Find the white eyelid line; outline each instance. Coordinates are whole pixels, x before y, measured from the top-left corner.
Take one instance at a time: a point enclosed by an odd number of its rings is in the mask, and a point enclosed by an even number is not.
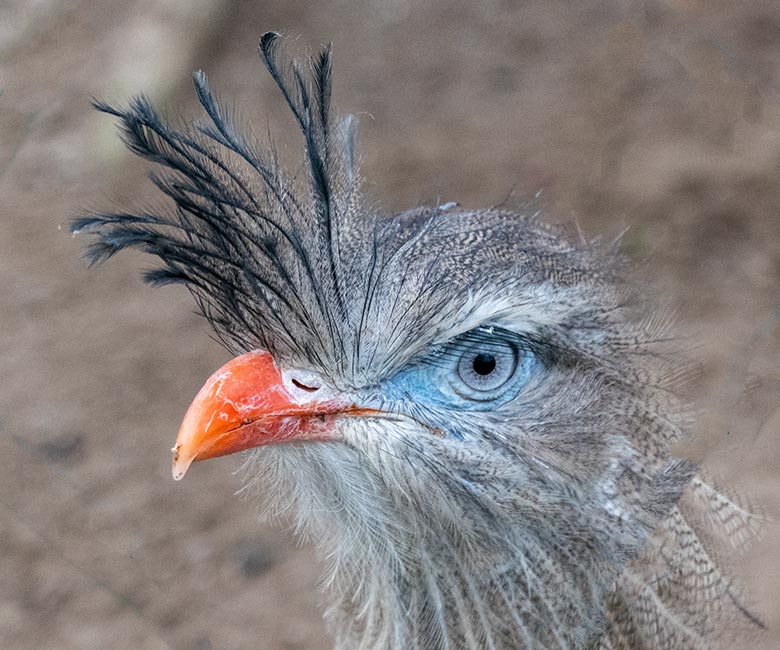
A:
[[[537,332],[542,326],[554,323],[556,319],[551,317],[550,311],[537,306],[534,301],[530,299],[521,303],[507,298],[501,298],[478,291],[471,292],[466,303],[460,310],[460,315],[454,317],[454,325],[445,331],[439,332],[431,344],[433,346],[442,345],[470,331],[480,328],[501,328],[519,335]]]

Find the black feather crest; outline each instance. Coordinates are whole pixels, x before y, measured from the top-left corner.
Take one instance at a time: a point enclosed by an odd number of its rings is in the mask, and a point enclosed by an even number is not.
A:
[[[348,118],[334,128],[330,112],[332,68],[331,46],[310,58],[307,68],[281,54],[279,35],[267,32],[260,40],[259,49],[262,60],[281,91],[304,136],[308,194],[278,165],[274,151],[263,153],[254,141],[248,140],[211,92],[204,72],[194,74],[195,91],[209,121],[176,128],[163,119],[144,95],[134,98],[126,110],[95,101],[95,109],[119,118],[123,140],[131,151],[163,168],[149,177],[176,207],[168,214],[146,212],[89,214],[72,221],[71,232],[86,232],[94,236],[85,253],[91,264],[101,263],[122,249],[135,248],[158,257],[163,265],[145,274],[145,281],[155,284],[185,283],[224,344],[234,352],[260,347],[273,350],[281,346],[315,361],[343,358],[342,339],[338,334],[344,303],[340,281],[340,223],[346,222],[359,204],[358,177],[355,167],[354,122]]]

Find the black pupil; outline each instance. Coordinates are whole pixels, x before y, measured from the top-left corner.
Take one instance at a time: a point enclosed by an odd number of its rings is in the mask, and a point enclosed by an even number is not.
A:
[[[496,368],[496,358],[490,354],[480,353],[473,359],[473,371],[479,375],[484,376],[491,374]]]

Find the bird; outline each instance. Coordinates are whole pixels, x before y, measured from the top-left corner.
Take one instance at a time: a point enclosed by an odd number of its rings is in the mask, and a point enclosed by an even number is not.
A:
[[[144,274],[151,285],[184,285],[232,358],[207,380],[186,412],[173,451],[173,476],[180,480],[193,462],[244,451],[243,475],[262,500],[264,513],[290,518],[298,535],[313,542],[323,560],[326,621],[336,650],[467,650],[480,649],[695,650],[736,647],[765,627],[730,575],[730,558],[754,537],[761,518],[737,498],[711,485],[694,463],[673,455],[672,444],[688,435],[688,409],[677,388],[687,372],[670,333],[670,318],[643,295],[617,242],[588,237],[544,220],[535,202],[470,209],[452,202],[387,213],[370,200],[360,171],[356,119],[332,111],[332,46],[300,56],[289,53],[285,37],[270,31],[259,39],[259,56],[282,96],[304,141],[299,168],[289,170],[213,92],[203,71],[195,72],[193,84],[205,118],[172,123],[142,94],[121,108],[95,100],[95,108],[118,119],[124,141],[131,151],[156,166],[150,177],[169,202],[158,211],[82,212],[70,228],[91,237],[84,253],[93,265],[129,248],[157,257],[158,266]]]

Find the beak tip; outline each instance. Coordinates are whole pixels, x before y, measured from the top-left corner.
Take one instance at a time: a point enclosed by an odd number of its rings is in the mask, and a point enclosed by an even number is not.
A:
[[[180,454],[181,444],[177,443],[171,450],[173,455],[172,464],[172,476],[174,481],[179,481],[183,478],[192,462],[194,459],[185,459]]]
[[[189,465],[183,466],[174,462],[172,469],[172,477],[174,481],[178,481],[182,480],[186,473]]]

